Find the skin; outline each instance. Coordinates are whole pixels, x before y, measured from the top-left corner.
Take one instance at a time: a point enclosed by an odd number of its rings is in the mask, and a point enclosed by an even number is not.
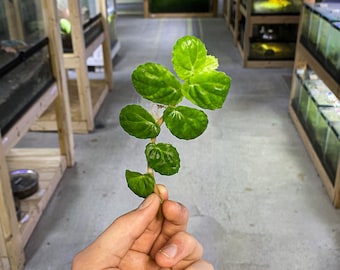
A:
[[[72,270],[170,270],[214,270],[213,266],[209,263],[201,259],[203,251],[201,244],[191,235],[186,232],[188,220],[188,210],[182,205],[176,202],[168,200],[168,195],[166,190],[163,186],[159,186],[160,196],[153,194],[146,198],[142,204],[136,209],[118,218],[91,244],[75,256],[72,265]],[[157,214],[161,206],[163,216],[161,219]]]

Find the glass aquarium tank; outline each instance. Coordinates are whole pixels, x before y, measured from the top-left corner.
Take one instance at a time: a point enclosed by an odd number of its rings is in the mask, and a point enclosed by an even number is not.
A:
[[[340,22],[336,22],[331,25],[331,27],[330,32],[327,44],[326,53],[326,60],[325,67],[338,83],[340,83]]]
[[[308,42],[308,36],[310,20],[312,11],[312,7],[310,5],[306,4],[304,6],[301,25],[301,36],[300,38],[302,43],[305,44]]]
[[[83,30],[85,42],[85,46],[87,46],[97,38],[103,31],[103,26],[100,19],[101,14],[99,13],[98,9],[95,4],[97,2],[93,1],[84,0],[80,0],[79,4],[80,5],[81,19],[80,23],[81,23]],[[71,12],[69,8],[69,2],[74,0],[58,0],[57,3],[60,22],[61,33],[63,45],[64,52],[73,52],[73,46],[71,37],[72,29],[72,25],[70,20]]]
[[[340,153],[340,122],[331,122],[329,125],[328,131],[326,139],[324,155],[324,160],[323,158],[325,168],[333,184],[334,184],[336,176],[336,173],[339,161]]]
[[[340,4],[338,3],[323,3],[322,8],[319,12],[320,12],[320,20],[317,38],[316,47],[316,55],[319,61],[323,64],[325,63],[327,46],[328,41],[331,31],[332,27],[332,23],[340,21]]]
[[[308,104],[306,114],[305,123],[305,127],[309,135],[310,139],[319,155],[322,153],[323,146],[327,129],[324,126],[320,125],[321,118],[320,108],[331,107],[340,107],[340,103],[339,101],[330,89],[326,86],[322,80],[316,79],[318,80],[305,80],[304,83],[309,92],[311,99]]]
[[[242,0],[242,4],[247,8],[248,8],[248,3],[252,4],[251,5],[251,12],[253,15],[270,14],[299,14],[303,3],[303,0]]]
[[[320,21],[320,14],[318,13],[316,8],[314,7],[310,15],[310,20],[309,24],[308,33],[307,44],[306,44],[308,49],[313,53],[316,51],[316,46],[318,33]]]
[[[296,40],[298,27],[296,24],[253,24],[252,36],[250,39],[250,43],[249,60],[293,60],[295,55]]]
[[[281,42],[260,42],[251,40],[250,42],[249,55],[249,60],[293,60],[295,55],[295,51],[296,43],[294,42],[289,42],[285,43]]]
[[[44,20],[40,0],[17,1],[15,6],[12,1],[0,0],[0,100],[0,125],[1,133],[4,134],[9,130],[12,125],[26,110],[46,89],[54,81],[50,61],[48,45],[48,40],[44,26]]]
[[[292,107],[294,108],[295,112],[297,112],[299,108],[300,100],[301,102],[301,97],[303,89],[303,85],[301,77],[297,74],[295,74],[296,78],[294,81],[295,82],[294,89],[294,97],[292,99]]]
[[[300,87],[297,95],[298,95],[298,101],[297,108],[296,112],[299,118],[304,125],[306,120],[309,104],[311,102],[311,98],[308,90],[302,82],[302,87]]]
[[[152,13],[189,13],[210,12],[212,8],[212,1],[210,0],[184,0],[186,1],[180,0],[149,0],[149,11]]]
[[[116,18],[117,14],[116,11],[115,0],[107,0],[107,11],[108,29],[110,38],[111,46],[112,47],[116,44],[118,40],[117,36],[116,25]]]

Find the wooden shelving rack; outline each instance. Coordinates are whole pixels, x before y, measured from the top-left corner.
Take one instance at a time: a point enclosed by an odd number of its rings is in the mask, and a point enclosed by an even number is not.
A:
[[[72,27],[71,38],[73,46],[73,53],[64,53],[64,67],[67,71],[74,70],[76,75],[76,79],[68,79],[68,88],[70,100],[72,125],[74,133],[87,133],[94,130],[95,126],[94,122],[95,117],[99,110],[109,91],[113,89],[112,59],[111,54],[111,47],[106,16],[101,14],[107,14],[106,0],[97,0],[97,4],[99,8],[101,15],[98,19],[102,26],[103,30],[87,47],[85,42],[83,26],[81,18],[81,9],[79,1],[68,0],[68,6],[70,14],[70,20]],[[102,49],[104,68],[104,79],[90,79],[87,64],[87,60],[101,44]],[[49,108],[35,124],[31,128],[31,130],[42,131],[56,131],[57,127],[55,123],[55,114],[53,108]]]
[[[240,15],[240,0],[224,0],[223,3],[223,15],[225,19],[227,27],[231,31],[234,45],[237,46],[239,34],[239,29],[240,23],[239,25]]]
[[[292,105],[292,101],[295,94],[295,85],[297,84],[296,71],[298,69],[309,67],[314,71],[333,93],[340,99],[340,86],[328,72],[324,68],[314,56],[300,43],[301,29],[301,22],[300,22],[297,42],[295,59],[292,80],[289,109],[289,113],[294,124],[305,146],[316,169],[334,206],[339,209],[340,205],[340,161],[338,164],[334,184],[329,177],[309,137]]]
[[[178,18],[197,17],[216,17],[217,15],[218,6],[218,2],[217,0],[213,0],[212,3],[212,7],[211,11],[207,12],[202,12],[182,13],[154,13],[150,12],[150,9],[149,0],[144,0],[144,17],[147,18],[172,18],[176,17]]]
[[[300,16],[295,14],[291,15],[281,14],[253,14],[251,8],[254,0],[247,0],[246,8],[241,2],[241,0],[224,0],[224,15],[226,20],[227,26],[230,30],[233,36],[234,43],[239,49],[243,62],[243,67],[257,67],[261,68],[270,67],[293,67],[294,60],[263,60],[249,59],[250,42],[253,34],[253,26],[257,24],[265,25],[268,24],[294,24],[298,25]],[[242,26],[244,28],[242,36],[241,32]],[[244,25],[241,25],[242,20]]]
[[[30,106],[22,117],[15,122],[5,134],[0,135],[0,224],[1,228],[0,233],[0,269],[6,270],[13,269],[19,270],[24,268],[25,257],[24,252],[24,248],[63,175],[67,167],[71,167],[74,163],[74,145],[72,128],[69,107],[69,100],[67,90],[66,73],[60,72],[63,68],[62,48],[55,5],[55,1],[46,0],[42,0],[41,4],[45,19],[45,23],[49,40],[49,46],[53,73],[56,80],[42,95],[35,103]],[[59,148],[15,148],[16,144],[20,141],[29,130],[31,126],[44,112],[53,103],[55,107],[56,120],[58,128]],[[22,219],[18,222],[16,214],[9,176],[11,170],[28,168],[36,170],[39,174],[39,191],[33,195],[21,201],[21,210],[24,214]],[[16,0],[13,5],[18,4]]]

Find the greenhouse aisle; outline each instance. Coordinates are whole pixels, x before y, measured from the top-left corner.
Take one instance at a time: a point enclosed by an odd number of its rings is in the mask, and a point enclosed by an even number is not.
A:
[[[180,141],[163,132],[160,140],[173,143],[181,156],[181,168],[178,175],[170,177],[157,177],[158,181],[167,185],[171,199],[179,201],[186,205],[190,212],[189,231],[201,241],[205,249],[204,257],[212,262],[217,270],[322,270],[340,270],[340,212],[334,209],[296,130],[288,114],[291,69],[243,69],[239,52],[232,44],[231,35],[226,26],[223,18],[189,19],[144,19],[140,17],[119,17],[117,27],[121,49],[114,61],[114,71],[115,89],[108,96],[96,119],[97,131],[87,135],[75,135],[76,165],[68,170],[26,247],[26,270],[70,269],[71,261],[74,254],[87,245],[118,216],[138,206],[141,200],[129,191],[125,182],[125,169],[145,171],[144,149],[146,142],[129,136],[121,129],[118,119],[121,108],[130,102],[148,104],[135,93],[129,76],[136,65],[149,61],[157,62],[170,67],[171,48],[176,39],[187,34],[198,36],[205,42],[209,53],[218,57],[220,62],[219,69],[232,76],[232,85],[224,109],[209,112],[209,126],[202,136],[192,141]],[[36,133],[29,133],[23,143],[35,143],[51,145]]]

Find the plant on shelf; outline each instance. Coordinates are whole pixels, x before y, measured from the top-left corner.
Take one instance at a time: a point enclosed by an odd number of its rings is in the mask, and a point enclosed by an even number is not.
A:
[[[146,145],[145,152],[147,164],[147,171],[143,173],[127,170],[125,174],[128,186],[135,194],[141,197],[146,197],[153,192],[158,193],[155,177],[155,172],[164,175],[175,175],[180,169],[180,159],[179,154],[174,146],[167,143],[157,142],[157,138],[164,123],[172,135],[180,139],[189,140],[197,138],[205,131],[208,125],[208,118],[205,112],[197,108],[180,105],[184,98],[202,109],[214,110],[222,107],[229,91],[231,80],[224,72],[218,71],[218,59],[208,54],[204,43],[199,39],[193,36],[184,36],[176,41],[172,51],[172,64],[177,77],[167,68],[161,64],[148,62],[138,66],[132,73],[132,82],[137,92],[144,98],[155,104],[157,111],[152,113],[140,105],[135,104],[127,105],[121,110],[119,118],[121,127],[129,134],[139,139],[147,139],[151,141]]]

